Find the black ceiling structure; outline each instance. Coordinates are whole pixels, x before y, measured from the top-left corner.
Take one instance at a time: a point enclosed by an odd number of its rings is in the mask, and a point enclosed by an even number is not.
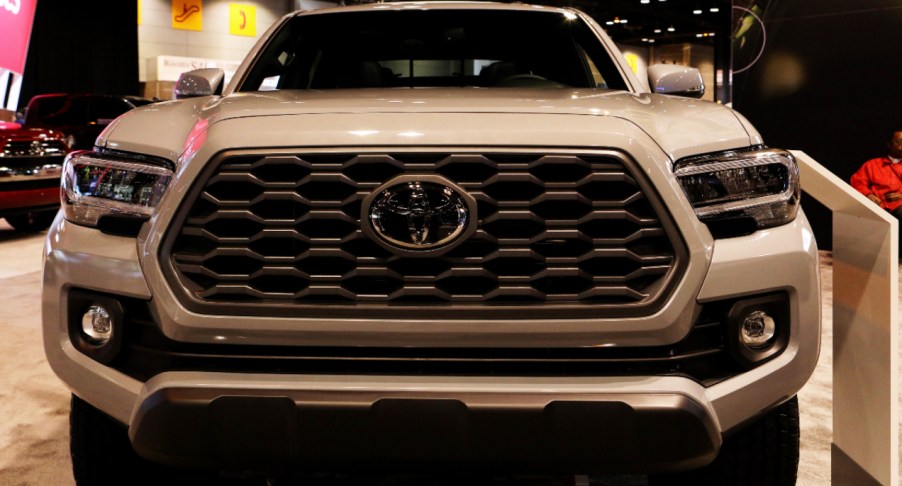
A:
[[[588,14],[600,24],[616,42],[631,44],[670,44],[687,42],[691,43],[713,45],[717,40],[717,36],[724,36],[724,42],[728,42],[732,27],[732,0],[530,0],[523,2],[505,2],[575,8]],[[347,5],[373,3],[382,3],[377,0],[340,0],[338,4]]]
[[[714,68],[716,73],[714,85],[706,87],[718,102],[727,103],[732,102],[732,77],[729,73],[732,68],[732,45],[733,31],[738,25],[734,23],[733,0],[539,0],[531,3],[575,8],[588,14],[601,25],[612,39],[619,44],[648,48],[649,55],[659,46],[692,44],[714,47]],[[742,15],[736,15],[735,19],[741,19]]]
[[[645,43],[660,45],[664,44],[689,43],[714,45],[719,35],[726,43],[730,40],[732,0],[649,0],[647,4],[639,0],[539,0],[531,3],[575,8],[588,14],[599,23],[616,42],[620,43],[638,45]]]

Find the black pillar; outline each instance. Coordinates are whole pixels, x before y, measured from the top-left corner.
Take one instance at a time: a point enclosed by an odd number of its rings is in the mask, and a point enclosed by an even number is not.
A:
[[[19,102],[20,109],[24,107],[33,95],[55,92],[92,92],[114,94],[139,94],[138,66],[137,1],[99,2],[75,2],[64,0],[39,0],[37,6]]]

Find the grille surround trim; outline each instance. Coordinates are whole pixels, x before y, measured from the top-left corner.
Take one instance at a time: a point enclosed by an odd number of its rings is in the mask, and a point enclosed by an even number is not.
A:
[[[642,169],[629,155],[613,149],[595,149],[531,147],[527,148],[430,146],[387,147],[263,148],[225,150],[212,156],[209,163],[198,171],[192,185],[183,197],[161,239],[158,256],[164,278],[179,303],[189,310],[200,314],[321,319],[348,318],[433,321],[437,320],[496,320],[591,319],[647,317],[663,309],[686,273],[688,266],[688,247],[672,216]],[[592,210],[578,219],[552,221],[547,230],[538,235],[517,240],[532,245],[548,233],[571,239],[580,230],[559,228],[600,215],[625,213],[622,207],[643,196],[652,207],[660,227],[635,231],[631,236],[613,239],[624,243],[624,247],[615,251],[631,253],[626,244],[646,236],[647,231],[667,237],[675,254],[652,299],[637,303],[619,303],[612,305],[596,302],[572,302],[572,294],[544,302],[523,304],[455,301],[441,304],[410,302],[376,303],[366,296],[354,300],[354,294],[341,287],[329,288],[331,284],[302,291],[307,295],[332,291],[349,300],[340,304],[304,303],[281,301],[274,303],[234,303],[205,301],[192,295],[191,284],[183,281],[171,255],[174,241],[188,218],[192,206],[200,200],[207,184],[214,179],[223,180],[218,168],[227,161],[251,157],[256,159],[298,156],[328,161],[338,160],[340,166],[356,158],[351,167],[385,155],[411,157],[443,154],[455,157],[471,157],[487,154],[500,158],[509,157],[515,163],[522,163],[522,159],[552,157],[615,158],[639,192],[621,201],[594,201]],[[341,208],[355,197],[349,196],[329,204],[335,208],[318,208],[297,221],[311,220],[334,213],[348,219]],[[567,183],[545,182],[544,188],[532,203],[555,200],[555,191]],[[450,161],[417,164],[406,163],[409,174],[432,168],[438,175]],[[535,176],[530,173],[495,175],[487,179],[519,182],[535,180]],[[484,215],[476,234],[492,240],[481,227],[507,209],[501,206],[497,213]],[[544,269],[540,273],[555,277],[574,276],[565,268]],[[609,174],[592,172],[584,178],[591,183],[613,180]],[[610,249],[595,249],[573,260],[583,260],[610,253]],[[509,282],[521,291],[539,292],[511,276]],[[368,194],[384,181],[359,183],[360,190]],[[480,182],[454,181],[468,192]],[[610,241],[582,236],[581,243],[590,247],[596,242]],[[495,251],[504,256],[517,257],[517,250],[501,248]],[[473,196],[478,203],[489,197],[478,190]],[[304,203],[308,199],[296,192],[291,199]],[[595,289],[588,292],[601,299],[606,292]],[[537,220],[536,214],[520,215],[526,220]],[[545,261],[562,261],[562,257],[551,255]],[[432,293],[454,298],[438,288]],[[261,200],[262,193],[250,198],[252,202]],[[356,239],[353,232],[341,242]],[[537,164],[529,162],[529,172]]]

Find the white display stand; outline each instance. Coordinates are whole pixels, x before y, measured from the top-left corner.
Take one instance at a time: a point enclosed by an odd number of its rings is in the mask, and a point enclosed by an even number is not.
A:
[[[832,485],[899,484],[898,349],[898,276],[898,221],[804,153],[792,151],[799,163],[803,190],[833,211],[833,408]]]

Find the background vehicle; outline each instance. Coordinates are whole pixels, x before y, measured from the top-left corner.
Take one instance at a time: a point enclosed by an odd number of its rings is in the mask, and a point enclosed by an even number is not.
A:
[[[59,181],[64,157],[69,151],[68,147],[63,141],[62,133],[50,130],[37,128],[22,128],[20,124],[9,122],[0,122],[0,216],[16,229],[28,231],[42,229],[50,225],[59,207]]]
[[[697,483],[794,483],[799,451],[796,394],[814,370],[819,350],[820,310],[816,247],[799,201],[798,167],[789,152],[768,148],[746,119],[724,106],[693,99],[704,90],[697,70],[671,66],[651,67],[648,93],[598,24],[575,10],[505,4],[389,3],[288,15],[254,51],[224,90],[222,70],[205,69],[185,74],[176,89],[180,100],[131,111],[98,138],[96,151],[73,154],[63,170],[64,216],[47,239],[43,301],[45,346],[51,367],[73,389],[72,448],[76,479],[140,480],[165,465],[266,476],[297,470],[490,471],[545,473],[648,473],[684,485],[687,470]]]
[[[136,107],[152,103],[152,101],[138,97],[101,94],[71,94],[59,93],[34,96],[27,105],[25,116],[25,127],[52,128],[63,133],[67,142],[72,149],[91,149],[97,137],[107,125],[120,115]]]

